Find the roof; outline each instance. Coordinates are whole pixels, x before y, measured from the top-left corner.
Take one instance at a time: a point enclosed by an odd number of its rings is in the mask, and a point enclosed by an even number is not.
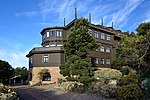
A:
[[[40,32],[42,36],[42,34],[47,30],[52,29],[67,29],[65,27],[61,26],[55,26],[53,27],[49,27],[45,28]]]

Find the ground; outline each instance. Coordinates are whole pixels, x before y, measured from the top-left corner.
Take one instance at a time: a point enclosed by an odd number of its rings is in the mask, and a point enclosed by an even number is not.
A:
[[[18,93],[21,100],[111,100],[113,99],[108,99],[104,98],[101,96],[97,94],[93,94],[83,93],[82,94],[74,92],[67,92],[62,90],[58,87],[55,85],[38,86],[30,86],[26,85],[23,85],[19,86],[13,86],[14,90]]]

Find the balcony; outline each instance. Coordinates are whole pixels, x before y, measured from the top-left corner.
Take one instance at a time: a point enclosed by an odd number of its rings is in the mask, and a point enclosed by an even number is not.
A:
[[[26,57],[29,57],[33,55],[34,54],[38,54],[49,53],[60,52],[58,53],[63,52],[64,52],[64,49],[61,47],[37,47],[33,48],[29,53],[29,54],[26,55]]]
[[[63,48],[61,47],[36,47],[32,49],[33,53],[35,51],[46,51],[59,50],[63,50]]]

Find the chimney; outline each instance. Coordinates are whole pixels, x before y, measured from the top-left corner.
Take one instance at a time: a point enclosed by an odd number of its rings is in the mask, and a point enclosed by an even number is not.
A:
[[[64,19],[64,26],[66,26],[65,24],[66,22],[64,17]]]
[[[114,27],[114,23],[112,21],[112,29]]]
[[[77,19],[77,8],[75,6],[75,19]]]
[[[103,27],[103,18],[101,18],[101,24]]]
[[[91,23],[91,13],[89,13],[89,23]]]

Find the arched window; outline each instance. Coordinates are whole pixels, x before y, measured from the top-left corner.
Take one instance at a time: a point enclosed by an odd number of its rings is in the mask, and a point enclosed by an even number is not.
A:
[[[42,81],[51,81],[51,76],[49,72],[45,72],[44,74],[43,72],[43,76]]]

